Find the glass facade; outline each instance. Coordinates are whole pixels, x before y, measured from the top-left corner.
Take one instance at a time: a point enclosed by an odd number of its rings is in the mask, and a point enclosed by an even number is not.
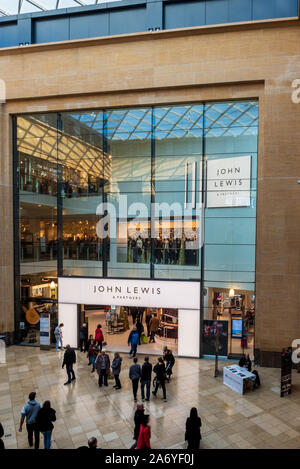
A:
[[[20,341],[27,342],[36,325],[28,322],[30,315],[48,309],[56,320],[57,276],[64,276],[180,280],[201,281],[203,296],[203,317],[205,321],[228,320],[230,336],[232,318],[254,312],[255,276],[257,141],[258,137],[258,101],[211,102],[168,106],[70,112],[16,116],[15,121],[15,146],[16,180],[15,191],[16,231],[16,272],[19,281],[16,298],[16,315]],[[230,340],[229,354],[239,348]]]

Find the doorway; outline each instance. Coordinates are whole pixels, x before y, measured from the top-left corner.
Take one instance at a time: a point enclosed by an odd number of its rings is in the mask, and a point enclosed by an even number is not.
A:
[[[95,331],[98,324],[101,324],[106,344],[105,349],[110,352],[119,352],[128,353],[130,349],[128,345],[128,337],[133,327],[139,320],[143,327],[143,330],[140,336],[140,344],[138,348],[139,353],[154,355],[161,355],[165,346],[172,351],[175,356],[178,352],[178,309],[162,308],[149,308],[107,305],[81,305],[80,323],[86,322],[88,325],[88,334],[95,337]],[[150,342],[151,326],[151,320],[152,316],[158,318],[158,328],[153,335],[154,342]]]

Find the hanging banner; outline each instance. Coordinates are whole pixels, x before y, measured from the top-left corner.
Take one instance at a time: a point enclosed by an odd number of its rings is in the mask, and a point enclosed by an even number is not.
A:
[[[207,161],[207,208],[236,207],[245,207],[250,206],[250,194],[251,172],[251,156],[238,156],[240,157],[235,157],[216,159]]]

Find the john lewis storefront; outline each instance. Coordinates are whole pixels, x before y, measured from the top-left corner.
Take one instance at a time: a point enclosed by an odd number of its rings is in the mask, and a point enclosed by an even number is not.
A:
[[[186,2],[137,0],[93,7],[36,14],[0,19],[0,77],[6,84],[6,101],[0,104],[0,202],[1,220],[0,253],[1,271],[0,294],[0,333],[6,334],[8,343],[39,345],[41,314],[51,314],[52,327],[66,311],[65,305],[77,306],[79,320],[85,315],[91,328],[108,307],[127,328],[141,307],[158,315],[165,330],[172,330],[180,354],[190,355],[191,351],[179,350],[186,330],[203,355],[212,355],[215,329],[214,320],[218,318],[223,355],[241,353],[241,316],[246,324],[247,340],[262,364],[279,366],[280,351],[299,336],[300,209],[299,198],[300,161],[298,157],[300,115],[293,85],[299,77],[299,20],[296,1],[249,1],[245,10],[230,0],[201,0]],[[76,281],[81,278],[89,282],[128,281],[161,283],[176,282],[179,292],[190,283],[200,291],[199,305],[185,306],[186,293],[182,293],[177,307],[160,308],[148,302],[141,306],[119,305],[98,297],[96,304],[61,302],[59,281]],[[108,218],[115,215],[116,232],[103,239],[100,235],[106,224],[102,203],[109,204]],[[182,311],[197,311],[198,324],[189,328]],[[139,32],[135,29],[137,22],[125,22],[124,18],[137,18],[140,13]],[[109,342],[121,337],[117,320],[117,334],[110,334]],[[158,214],[152,204],[164,204]]]
[[[21,296],[17,298],[16,311],[20,343],[39,344],[39,313],[50,311],[53,329],[57,321],[64,321],[66,338],[76,347],[78,330],[78,305],[88,305],[177,309],[178,337],[178,354],[185,356],[199,356],[212,353],[215,319],[220,321],[220,332],[228,338],[222,353],[229,355],[242,353],[240,336],[233,337],[232,320],[242,320],[248,339],[246,347],[252,354],[254,347],[256,199],[258,118],[258,101],[254,100],[231,101],[183,104],[171,106],[96,110],[90,111],[20,115],[15,118],[16,152],[16,217],[16,236],[20,240],[16,260]],[[126,296],[110,297],[111,291],[100,292],[97,302],[91,292],[100,278],[107,289],[111,279],[115,288],[126,279]],[[161,292],[155,298],[142,295],[141,287]],[[140,291],[129,299],[128,284]]]

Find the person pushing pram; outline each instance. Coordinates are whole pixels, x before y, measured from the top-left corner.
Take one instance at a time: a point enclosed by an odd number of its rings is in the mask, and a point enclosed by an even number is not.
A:
[[[166,347],[164,349],[164,353],[163,358],[166,363],[166,371],[165,369],[166,377],[167,381],[170,382],[170,379],[172,374],[172,370],[175,363],[175,359],[173,354],[171,350]]]

